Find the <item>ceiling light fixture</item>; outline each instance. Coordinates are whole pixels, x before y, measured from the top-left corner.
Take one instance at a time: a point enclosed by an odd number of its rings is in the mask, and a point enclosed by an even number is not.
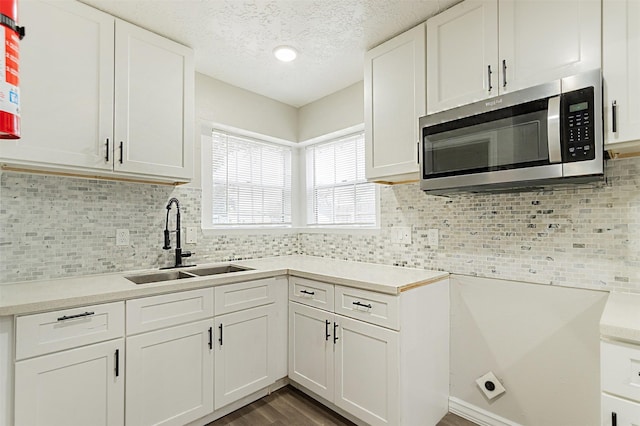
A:
[[[287,46],[279,46],[274,49],[273,53],[277,59],[283,62],[290,62],[297,58],[297,51],[293,47]]]

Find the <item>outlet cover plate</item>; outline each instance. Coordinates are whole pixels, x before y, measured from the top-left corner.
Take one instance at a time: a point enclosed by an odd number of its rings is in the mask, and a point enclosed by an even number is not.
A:
[[[130,241],[129,229],[117,229],[116,232],[116,245],[119,246],[124,246],[129,245]]]
[[[186,232],[185,243],[190,244],[196,244],[197,242],[197,234],[198,228],[194,226],[190,226],[186,227]]]

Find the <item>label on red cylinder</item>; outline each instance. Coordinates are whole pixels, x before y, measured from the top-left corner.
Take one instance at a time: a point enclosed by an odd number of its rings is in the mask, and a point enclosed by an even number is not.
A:
[[[19,37],[14,31],[4,26],[0,26],[0,33],[3,37],[4,43],[0,43],[0,110],[15,115],[19,117]]]

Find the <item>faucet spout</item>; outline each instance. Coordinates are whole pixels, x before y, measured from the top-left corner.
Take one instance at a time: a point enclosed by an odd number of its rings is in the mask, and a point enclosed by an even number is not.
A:
[[[182,265],[182,258],[191,256],[193,254],[189,251],[182,251],[181,244],[181,236],[180,213],[180,208],[178,199],[174,197],[170,199],[166,207],[167,211],[165,228],[164,233],[164,242],[163,249],[167,250],[171,249],[170,232],[168,227],[169,225],[169,215],[173,204],[176,204],[176,227],[175,231],[176,235],[175,264],[172,268],[176,268],[184,266],[193,266],[191,265]]]

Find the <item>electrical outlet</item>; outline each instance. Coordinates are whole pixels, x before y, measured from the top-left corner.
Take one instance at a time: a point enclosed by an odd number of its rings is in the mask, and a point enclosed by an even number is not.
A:
[[[399,226],[398,231],[400,234],[400,242],[403,244],[410,244],[412,243],[411,232],[411,227],[400,227]]]
[[[428,229],[427,234],[428,243],[429,247],[433,248],[437,248],[439,245],[439,230],[437,229]]]
[[[117,229],[116,232],[116,245],[119,246],[124,246],[129,245],[130,240],[129,231],[128,229]]]
[[[411,244],[411,227],[395,227],[390,229],[390,239],[392,243],[397,244]]]
[[[194,226],[190,226],[186,228],[185,244],[196,244],[197,242],[197,236],[198,228]]]

